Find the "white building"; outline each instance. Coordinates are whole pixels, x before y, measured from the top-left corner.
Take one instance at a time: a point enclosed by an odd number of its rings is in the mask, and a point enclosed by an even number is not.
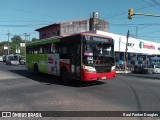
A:
[[[150,60],[151,58],[156,56],[160,56],[160,43],[151,42],[146,40],[138,39],[130,37],[128,38],[127,51],[127,60],[128,64],[150,64],[151,61]],[[94,33],[105,35],[112,37],[114,39],[115,43],[114,47],[116,59],[117,64],[123,64],[124,58],[123,60],[126,49],[127,37],[125,36],[120,35],[106,32],[100,31],[96,30],[98,31],[94,31]]]

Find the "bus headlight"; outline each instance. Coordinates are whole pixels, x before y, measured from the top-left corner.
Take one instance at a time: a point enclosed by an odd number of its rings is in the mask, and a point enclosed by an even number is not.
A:
[[[83,65],[83,68],[86,72],[91,73],[96,73],[96,69],[94,67],[88,66]]]
[[[112,66],[111,69],[111,71],[116,71],[116,67],[114,66]]]

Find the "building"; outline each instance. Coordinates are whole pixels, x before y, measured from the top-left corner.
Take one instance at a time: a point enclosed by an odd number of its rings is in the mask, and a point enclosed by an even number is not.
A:
[[[130,37],[129,36],[128,43],[127,43],[127,39],[126,36],[110,33],[108,31],[108,22],[103,20],[99,18],[99,14],[97,12],[93,12],[93,13],[90,18],[91,19],[78,20],[67,22],[55,23],[48,26],[43,27],[35,30],[39,32],[39,39],[45,39],[50,37],[59,36],[63,36],[71,34],[83,32],[87,32],[87,31],[105,35],[112,37],[115,41],[115,47],[114,45],[115,51],[116,64],[123,64],[126,57],[127,64],[133,64],[131,65],[142,64],[151,64],[151,58],[156,57],[156,56],[160,57],[160,44],[158,43],[152,42],[145,40],[138,39]],[[127,51],[126,50],[126,42],[127,44]]]
[[[62,36],[70,34],[83,32],[95,30],[99,30],[103,31],[108,32],[108,22],[99,18],[99,14],[97,12],[93,12],[92,17],[91,15],[90,19],[78,20],[67,22],[56,23],[40,28],[35,30],[39,32],[39,39],[43,39],[55,36]]]
[[[120,35],[107,32],[105,32],[97,30],[98,31],[91,31],[97,34],[100,34],[109,36],[113,38],[115,43],[114,46],[115,56],[116,60],[115,58],[117,64],[122,64],[124,63],[125,55],[126,51],[127,53],[127,56],[126,54],[127,60],[127,64],[137,65],[140,64],[144,64],[148,65],[153,63],[151,63],[151,58],[156,57],[160,57],[160,43],[151,42],[146,40],[138,39],[130,37],[128,39],[128,44],[127,41],[127,37],[125,36]],[[126,50],[126,42],[127,44],[127,51]]]

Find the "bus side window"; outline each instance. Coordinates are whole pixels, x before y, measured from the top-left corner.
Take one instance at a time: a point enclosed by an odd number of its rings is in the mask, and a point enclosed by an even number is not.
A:
[[[41,54],[43,53],[42,45],[41,47],[40,45],[38,53]]]
[[[55,53],[56,52],[55,43],[52,43],[51,46],[51,53]]]
[[[49,46],[48,45],[44,45],[43,48],[43,53],[46,54],[50,53],[49,48]]]
[[[50,49],[51,53],[58,53],[59,49],[58,51],[58,44],[57,43],[53,43],[50,45]]]
[[[39,48],[35,47],[33,53],[34,54],[38,54],[38,49]]]

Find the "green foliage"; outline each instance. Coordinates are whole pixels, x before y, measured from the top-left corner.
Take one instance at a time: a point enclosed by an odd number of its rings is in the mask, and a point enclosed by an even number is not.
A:
[[[0,56],[3,55],[3,46],[0,42]]]
[[[32,42],[34,42],[38,40],[37,38],[32,38]]]
[[[22,38],[18,35],[14,35],[12,39],[11,37],[12,43],[14,43],[18,45],[22,42]]]
[[[0,54],[1,56],[5,54],[7,54],[7,50],[4,50],[4,46],[7,46],[8,44],[8,42],[7,41],[3,41],[1,42],[0,43]]]
[[[18,35],[14,35],[12,39],[11,37],[12,44],[10,44],[10,52],[11,54],[15,54],[17,49],[19,49],[20,45],[21,41],[22,43],[22,38]]]
[[[9,43],[9,53],[11,54],[15,54],[16,52],[16,50],[20,49],[20,55],[25,56],[25,50],[26,52],[25,47],[21,47],[20,44],[21,43],[25,43],[25,40],[21,40],[23,39],[18,35],[14,35],[11,39],[11,41]],[[8,41],[3,41],[5,42],[0,42],[0,55],[8,54],[7,53],[7,51],[4,52],[4,46],[8,46]],[[33,41],[39,40],[36,38],[32,38]],[[29,41],[26,41],[27,44]]]
[[[25,47],[20,47],[20,52],[22,53],[19,53],[23,56],[25,56]]]

